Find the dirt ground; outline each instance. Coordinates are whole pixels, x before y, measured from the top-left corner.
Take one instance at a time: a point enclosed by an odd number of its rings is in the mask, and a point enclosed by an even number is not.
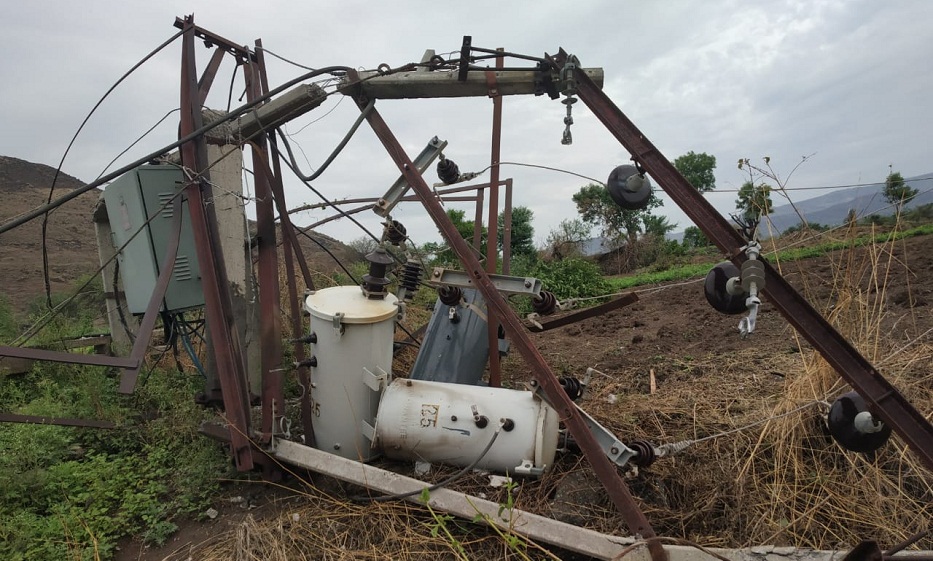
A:
[[[729,429],[752,414],[749,403],[775,404],[804,368],[810,349],[768,300],[762,305],[754,335],[743,340],[735,330],[741,316],[724,316],[707,305],[699,280],[636,288],[640,300],[625,308],[554,330],[530,335],[556,375],[582,377],[588,367],[598,371],[581,406],[623,439],[644,438],[656,444],[706,436],[711,426]],[[820,311],[838,325],[885,376],[884,364],[896,364],[896,357],[918,347],[933,349],[933,236],[919,236],[881,247],[863,248],[782,265],[785,277]],[[743,536],[722,535],[738,528],[756,528],[755,520],[735,520],[724,512],[743,510],[743,498],[727,492],[707,493],[709,481],[719,478],[717,462],[725,455],[738,453],[724,444],[713,449],[696,451],[693,457],[664,459],[638,475],[628,474],[629,484],[650,521],[660,535],[679,535],[713,545],[743,545]],[[233,486],[215,505],[217,518],[183,522],[179,531],[163,548],[143,548],[137,543],[124,543],[118,561],[187,559],[204,540],[235,539],[232,530],[248,516],[258,520],[281,520],[307,500],[286,490],[255,484]],[[518,507],[554,516],[603,531],[624,534],[624,527],[583,461],[570,453],[561,458],[547,477],[521,485]],[[582,487],[591,495],[588,504],[577,503],[571,516],[552,509],[560,488]],[[899,380],[919,379],[928,389],[933,356],[924,350],[899,372],[916,372],[915,378],[888,378],[897,385]],[[515,352],[504,361],[503,382],[516,387],[531,376],[522,359]],[[928,417],[933,410],[933,402],[914,403]],[[738,434],[726,440],[743,441],[756,437]],[[854,302],[862,311],[856,316],[846,302]],[[792,540],[777,533],[769,543]],[[930,397],[918,389],[904,394]],[[933,543],[919,544],[929,550]]]

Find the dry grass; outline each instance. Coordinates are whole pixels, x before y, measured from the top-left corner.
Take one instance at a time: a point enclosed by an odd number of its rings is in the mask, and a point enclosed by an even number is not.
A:
[[[850,389],[816,352],[788,330],[788,339],[796,339],[796,349],[762,358],[752,344],[747,350],[680,359],[681,373],[667,380],[662,391],[654,395],[634,394],[630,388],[645,382],[633,377],[595,377],[584,408],[614,433],[661,443],[710,438],[628,477],[628,482],[658,534],[711,546],[734,547],[769,544],[826,549],[847,548],[867,538],[888,546],[928,528],[933,516],[933,477],[895,436],[874,458],[844,451],[826,434],[824,417],[828,403]],[[196,558],[208,560],[379,559],[546,558],[546,554],[534,548],[515,549],[485,527],[432,514],[419,506],[401,502],[358,504],[308,486],[301,508],[283,509],[278,517],[260,521],[248,518],[230,532],[196,548]],[[840,253],[831,270],[832,295],[816,306],[924,415],[933,412],[933,346],[921,332],[909,341],[890,340],[894,323],[916,321],[910,317],[889,317],[886,306],[890,271],[910,264],[895,258],[891,246],[877,245],[863,250]],[[590,480],[598,498],[578,505],[587,527],[611,533],[624,533],[624,524],[582,458],[564,455],[543,479],[522,481],[516,491],[516,508],[547,515],[551,513],[550,496],[568,478]],[[457,482],[455,489],[505,503],[505,490],[493,490],[475,474]],[[412,331],[429,318],[422,307],[412,306],[406,326]],[[404,350],[396,362],[397,371],[406,371],[415,357],[414,350]],[[931,549],[933,544],[928,536],[913,547]],[[451,472],[433,473],[437,481]],[[805,280],[811,271],[799,271]]]

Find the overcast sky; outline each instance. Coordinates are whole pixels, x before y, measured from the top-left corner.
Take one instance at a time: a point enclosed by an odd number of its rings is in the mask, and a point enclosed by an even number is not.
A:
[[[806,155],[813,155],[790,179],[791,188],[881,182],[891,166],[906,177],[933,171],[933,2],[925,0],[875,1],[648,1],[424,2],[415,1],[265,2],[8,1],[0,27],[4,51],[0,89],[0,154],[56,166],[80,122],[111,84],[148,52],[176,32],[173,18],[194,12],[197,24],[238,43],[251,45],[259,37],[268,50],[310,67],[341,65],[370,69],[384,63],[394,67],[419,59],[427,48],[443,53],[459,50],[464,34],[473,36],[473,45],[539,56],[562,48],[578,56],[584,66],[604,68],[606,93],[671,160],[691,150],[717,157],[717,186],[734,190],[748,177],[736,168],[737,159],[769,156],[776,171],[785,176]],[[613,168],[630,158],[581,103],[574,106],[573,146],[560,145],[565,106],[544,97],[505,97],[501,160],[556,167],[604,181]],[[95,179],[115,156],[178,104],[180,40],[138,70],[100,108],[80,136],[64,164],[63,171],[87,182]],[[465,171],[485,169],[489,162],[493,103],[487,98],[420,101],[382,101],[376,105],[412,158],[434,134],[450,143],[446,153]],[[332,199],[382,195],[399,174],[365,124],[335,163],[314,185]],[[533,208],[538,242],[563,219],[578,217],[570,196],[588,181],[572,175],[517,166],[502,166],[502,177],[515,179],[515,204]],[[352,102],[333,95],[324,105],[287,126],[313,168],[327,156],[359,113]],[[408,203],[395,212],[417,244],[440,238],[420,205]],[[177,121],[170,118],[118,162],[117,167],[176,140]],[[208,104],[225,108],[233,66],[222,66]],[[304,72],[271,57],[267,62],[272,88]],[[289,207],[317,201],[299,182],[286,182]],[[346,242],[363,233],[344,220],[321,230]],[[669,198],[661,211],[682,229],[691,223]],[[723,214],[733,210],[735,193],[718,193],[708,197]],[[297,214],[296,222],[308,224],[330,213],[317,211]],[[198,46],[199,70],[212,52]],[[377,230],[377,216],[364,212],[365,223]],[[239,74],[234,89],[234,107],[243,88]],[[798,198],[819,195],[822,191],[803,191]]]

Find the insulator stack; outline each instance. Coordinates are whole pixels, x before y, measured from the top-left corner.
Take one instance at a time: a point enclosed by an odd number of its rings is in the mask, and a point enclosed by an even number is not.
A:
[[[573,402],[582,397],[585,388],[579,380],[573,377],[561,377],[557,379],[565,392]]]
[[[649,442],[642,440],[637,440],[627,443],[628,447],[637,452],[637,455],[630,460],[634,464],[640,467],[647,467],[654,463],[656,456],[653,445]]]
[[[751,286],[754,282],[757,289],[760,293],[765,287],[765,273],[764,264],[760,261],[756,259],[751,259],[744,262],[741,269],[741,279],[742,289],[747,293],[751,293]]]
[[[423,269],[420,262],[410,259],[404,265],[401,273],[399,282],[401,287],[405,289],[405,300],[411,300],[415,293],[418,289]]]
[[[449,185],[456,183],[460,177],[460,173],[459,168],[453,160],[446,159],[442,154],[436,168],[438,177],[444,184]]]
[[[386,275],[387,268],[389,264],[393,263],[393,259],[389,256],[383,246],[378,248],[365,257],[370,263],[369,273],[363,277],[363,290],[367,297],[371,299],[384,299],[387,293],[386,287],[390,282]]]
[[[555,295],[551,292],[542,290],[539,295],[535,296],[532,301],[532,307],[535,312],[541,315],[550,315],[557,309],[557,300]]]
[[[462,290],[458,287],[443,286],[438,289],[438,296],[442,303],[448,306],[454,306],[459,304],[463,296]]]
[[[395,220],[385,223],[385,237],[387,241],[393,245],[398,246],[407,239],[407,230],[403,224]]]

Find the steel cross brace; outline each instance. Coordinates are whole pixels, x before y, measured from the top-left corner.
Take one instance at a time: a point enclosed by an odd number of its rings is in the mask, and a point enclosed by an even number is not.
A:
[[[777,272],[764,261],[767,287],[764,293],[783,316],[868,403],[872,411],[893,429],[920,458],[926,467],[933,472],[933,426],[818,312]],[[726,253],[739,268],[747,258],[741,249],[747,243],[701,194],[697,191],[585,73],[578,68],[574,72],[577,94],[580,98],[632,156],[657,182],[674,201],[719,249]],[[561,49],[558,55],[550,60],[559,70],[567,60],[567,54]]]
[[[391,157],[421,200],[425,208],[467,270],[476,287],[482,294],[487,304],[502,324],[513,343],[530,367],[541,389],[545,393],[576,440],[608,494],[633,534],[648,538],[656,535],[647,519],[638,507],[634,498],[612,462],[607,458],[590,432],[578,410],[559,384],[557,377],[530,339],[516,314],[498,292],[465,240],[461,237],[427,184],[378,112],[372,109],[366,118]],[[649,545],[653,560],[660,561],[668,558],[659,542],[653,540]],[[362,111],[370,101],[358,92],[353,98]]]

